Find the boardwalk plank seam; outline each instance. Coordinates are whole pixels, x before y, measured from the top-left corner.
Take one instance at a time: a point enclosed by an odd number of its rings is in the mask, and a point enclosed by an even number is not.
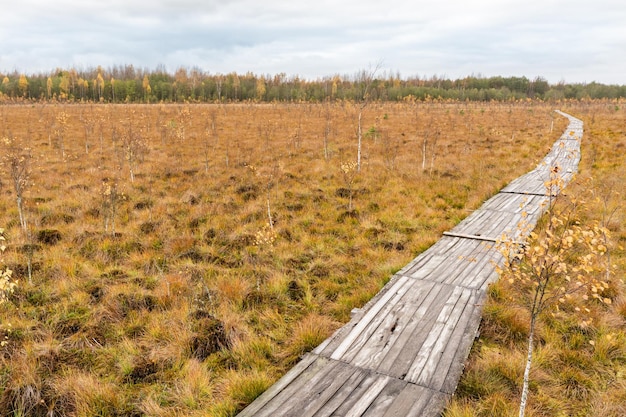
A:
[[[515,179],[451,230],[443,233],[441,239],[398,271],[378,293],[343,326],[299,362],[296,366],[238,415],[242,417],[257,416],[278,416],[317,417],[340,416],[362,417],[369,416],[399,417],[409,416],[438,417],[456,388],[474,340],[477,336],[488,285],[497,279],[496,264],[501,264],[504,258],[498,251],[497,245],[504,235],[522,245],[545,210],[554,193],[545,189],[552,167],[559,167],[565,185],[572,179],[578,168],[583,127],[582,121],[558,111],[571,122],[536,169]]]

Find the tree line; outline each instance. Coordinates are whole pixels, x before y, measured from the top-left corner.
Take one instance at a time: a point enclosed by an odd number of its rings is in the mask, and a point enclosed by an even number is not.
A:
[[[336,75],[310,80],[284,74],[264,75],[249,73],[212,74],[197,68],[180,68],[173,73],[160,66],[153,70],[138,69],[131,65],[104,68],[100,67],[84,70],[72,69],[57,69],[48,73],[26,74],[16,72],[0,75],[0,101],[24,100],[39,101],[96,102],[125,103],[186,102],[227,102],[248,101],[271,102],[279,101],[308,102],[319,102],[329,100],[362,100],[367,89],[368,99],[386,101],[441,99],[481,101],[500,101],[528,99],[552,100],[573,99],[609,99],[626,98],[626,85],[608,85],[595,82],[587,83],[564,83],[550,84],[545,78],[469,76],[454,80],[440,76],[424,77],[415,76],[404,78],[397,73],[385,73],[372,80],[367,79],[367,71],[345,76]]]

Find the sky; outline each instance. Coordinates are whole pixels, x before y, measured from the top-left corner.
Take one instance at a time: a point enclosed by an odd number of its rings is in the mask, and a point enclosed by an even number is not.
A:
[[[180,67],[197,67],[210,74],[227,73],[285,74],[313,80],[334,75],[350,75],[379,66],[381,74],[399,73],[403,78],[436,76],[454,79],[469,76],[509,76],[544,77],[548,82],[626,84],[626,5],[622,0],[325,0],[16,0],[0,5],[0,72],[46,73],[58,68],[83,69],[129,65],[150,70],[162,65],[172,73]]]

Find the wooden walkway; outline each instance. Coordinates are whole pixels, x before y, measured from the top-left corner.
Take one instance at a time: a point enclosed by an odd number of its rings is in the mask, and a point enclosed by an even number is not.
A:
[[[513,181],[476,211],[443,236],[439,241],[399,271],[372,300],[354,314],[353,319],[312,352],[305,355],[301,362],[239,414],[240,417],[253,416],[343,416],[347,417],[368,416],[439,416],[455,390],[479,327],[487,286],[498,278],[493,264],[503,261],[495,242],[505,234],[523,242],[547,207],[551,192],[544,186],[556,166],[566,185],[577,170],[583,127],[580,120],[559,112],[570,120],[568,128],[538,167]],[[530,226],[520,231],[520,221]]]

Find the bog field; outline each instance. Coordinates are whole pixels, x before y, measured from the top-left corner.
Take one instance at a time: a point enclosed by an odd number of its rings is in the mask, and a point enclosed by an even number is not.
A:
[[[528,415],[624,415],[626,399],[626,301],[623,288],[626,237],[623,187],[626,182],[626,102],[433,102],[390,103],[264,104],[37,104],[0,106],[0,227],[6,240],[0,269],[9,268],[17,283],[12,292],[3,286],[0,307],[0,416],[233,416],[348,319],[353,308],[361,307],[401,268],[510,181],[535,167],[569,123],[553,111],[560,108],[585,122],[579,178],[566,191],[585,199],[580,222],[602,222],[611,232],[608,246],[611,257],[611,303],[594,306],[584,327],[573,310],[566,318],[548,315],[539,328],[540,344]],[[481,339],[476,342],[463,381],[445,416],[514,415],[524,364],[526,315],[514,306],[516,290],[498,282],[485,309]],[[358,162],[359,112],[362,152]]]

